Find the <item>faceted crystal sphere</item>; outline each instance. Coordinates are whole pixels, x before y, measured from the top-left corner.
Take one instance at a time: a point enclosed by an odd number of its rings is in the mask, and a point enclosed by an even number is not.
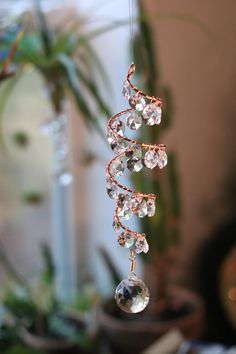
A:
[[[149,291],[143,281],[139,279],[136,275],[132,273],[127,279],[121,281],[116,290],[115,295],[115,299],[119,307],[124,311],[128,313],[138,313],[144,310],[148,304],[150,296]]]
[[[132,130],[136,130],[140,128],[142,124],[142,117],[134,110],[132,110],[128,116],[127,119],[127,126]]]
[[[149,125],[160,124],[161,122],[161,108],[156,105],[157,104],[152,103],[150,104],[149,104],[143,109],[143,113],[142,114],[146,124]]]

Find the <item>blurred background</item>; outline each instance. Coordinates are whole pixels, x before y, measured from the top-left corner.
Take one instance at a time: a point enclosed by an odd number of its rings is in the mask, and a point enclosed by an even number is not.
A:
[[[1,322],[0,343],[1,353],[131,353],[140,353],[173,328],[178,328],[184,340],[204,341],[205,345],[218,342],[218,353],[224,352],[223,346],[235,346],[236,316],[236,239],[235,130],[236,46],[235,1],[212,1],[92,0],[2,1],[0,5],[0,196],[0,280]],[[169,161],[166,171],[148,174],[125,173],[124,184],[144,187],[158,195],[157,215],[147,222],[134,219],[131,224],[134,229],[147,231],[152,251],[147,255],[138,257],[137,274],[145,280],[152,293],[150,309],[139,315],[128,315],[120,313],[111,299],[118,281],[127,276],[129,268],[128,251],[118,245],[112,224],[115,203],[106,196],[105,166],[114,154],[106,140],[106,121],[110,116],[127,108],[127,103],[122,95],[123,82],[131,62],[130,45],[134,48],[134,61],[137,67],[136,84],[149,94],[164,98],[163,123],[152,133],[145,127],[139,135],[128,131],[127,135],[166,144]],[[132,4],[134,35],[130,36],[130,8]],[[167,353],[178,353],[178,345]]]

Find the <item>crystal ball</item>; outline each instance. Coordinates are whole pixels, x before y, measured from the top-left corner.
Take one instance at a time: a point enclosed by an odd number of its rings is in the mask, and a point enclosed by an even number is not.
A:
[[[115,299],[119,307],[124,311],[128,313],[138,313],[144,310],[148,304],[150,296],[149,291],[143,281],[139,279],[136,275],[132,274],[126,279],[121,281],[121,282],[116,289],[115,295]]]

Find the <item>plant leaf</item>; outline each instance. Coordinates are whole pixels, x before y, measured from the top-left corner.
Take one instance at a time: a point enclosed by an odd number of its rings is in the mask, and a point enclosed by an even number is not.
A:
[[[58,62],[61,64],[65,71],[67,80],[68,80],[68,85],[70,90],[75,98],[78,107],[85,119],[85,122],[90,124],[95,127],[99,134],[104,138],[104,134],[99,124],[98,120],[91,111],[87,104],[87,103],[83,96],[79,87],[77,76],[77,70],[75,62],[69,57],[68,56],[64,54],[60,54],[58,57]]]
[[[48,26],[47,25],[46,19],[44,15],[42,8],[41,10],[40,0],[34,0],[35,4],[35,8],[36,12],[39,22],[39,27],[44,50],[46,56],[50,56],[51,52],[52,39],[52,35],[50,30]]]
[[[93,81],[85,76],[83,72],[80,69],[78,65],[77,66],[77,73],[79,78],[83,83],[93,97],[98,106],[101,112],[106,114],[109,118],[111,115],[111,113],[108,107],[104,101],[103,100],[100,94],[97,86],[94,80]]]

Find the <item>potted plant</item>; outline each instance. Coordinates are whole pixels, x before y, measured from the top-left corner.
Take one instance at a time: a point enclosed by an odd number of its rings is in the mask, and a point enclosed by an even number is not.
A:
[[[145,283],[149,286],[151,294],[150,304],[147,310],[137,315],[127,315],[118,309],[114,301],[110,301],[105,304],[101,312],[100,321],[102,328],[109,339],[114,351],[125,353],[138,353],[171,328],[176,327],[180,329],[187,338],[197,338],[202,334],[204,309],[202,301],[198,295],[186,289],[169,286],[169,275],[174,262],[179,243],[180,233],[181,206],[179,188],[179,178],[177,170],[177,161],[176,154],[167,147],[168,161],[166,173],[153,171],[148,173],[144,169],[140,172],[132,175],[133,184],[137,190],[147,193],[153,193],[157,195],[157,216],[152,218],[143,218],[140,227],[143,232],[148,235],[148,240],[150,247],[149,253],[143,255]],[[164,104],[163,118],[161,126],[150,129],[143,127],[138,140],[156,143],[163,143],[162,136],[166,129],[170,127],[173,114],[173,109],[171,93],[168,87],[163,87],[159,81],[157,59],[155,54],[153,37],[151,29],[141,1],[139,1],[140,13],[139,32],[133,42],[136,71],[144,80],[144,85],[141,89],[151,95],[163,98]],[[117,285],[118,272],[114,270],[114,266],[111,267],[111,260],[103,249],[103,257],[111,270]]]
[[[1,303],[6,312],[8,326],[17,337],[29,348],[47,353],[70,353],[73,349],[73,353],[83,353],[90,352],[93,348],[94,344],[88,334],[88,325],[81,311],[78,317],[78,306],[76,319],[73,318],[62,303],[58,300],[55,290],[55,270],[50,251],[47,245],[42,246],[43,267],[37,280],[29,282],[24,279],[9,261],[4,251],[2,245],[0,251],[0,262],[12,280],[1,292]],[[82,305],[80,309],[88,311],[88,305],[85,309]]]

